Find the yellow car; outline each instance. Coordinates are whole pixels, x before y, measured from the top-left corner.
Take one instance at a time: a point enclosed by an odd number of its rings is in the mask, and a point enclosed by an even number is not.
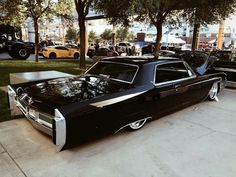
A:
[[[70,58],[79,59],[80,54],[79,53],[79,49],[77,48],[71,48],[63,46],[58,46],[59,45],[55,46],[49,46],[44,48],[39,51],[39,55],[44,57],[45,58],[55,59],[58,58]]]

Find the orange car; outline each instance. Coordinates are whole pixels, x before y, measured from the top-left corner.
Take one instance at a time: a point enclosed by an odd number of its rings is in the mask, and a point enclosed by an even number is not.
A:
[[[44,57],[45,58],[55,59],[58,58],[70,58],[79,59],[80,53],[79,54],[79,49],[75,48],[69,48],[64,46],[60,46],[56,45],[57,46],[49,46],[44,48],[39,51],[39,55]]]

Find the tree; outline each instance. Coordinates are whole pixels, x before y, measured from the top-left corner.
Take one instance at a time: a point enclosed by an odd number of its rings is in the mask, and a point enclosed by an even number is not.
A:
[[[61,16],[65,16],[65,14],[68,14],[68,9],[70,9],[71,0],[59,0],[56,4],[54,0],[13,0],[15,1],[9,0],[3,0],[5,1],[1,1],[0,11],[1,10],[0,17],[1,21],[5,24],[10,24],[15,26],[21,24],[22,24],[23,20],[30,17],[32,20],[34,25],[35,35],[35,61],[38,62],[38,52],[39,48],[38,43],[39,43],[38,28],[38,22],[44,18],[50,19],[53,15],[57,14],[61,14]]]
[[[86,28],[85,25],[85,19],[89,11],[89,8],[92,6],[93,0],[74,0],[75,6],[78,16],[78,20],[80,31],[80,68],[86,69],[85,68],[85,44],[86,46],[85,37]]]
[[[89,42],[94,42],[96,38],[96,34],[93,30],[89,32],[88,39]]]
[[[221,20],[226,18],[235,11],[236,5],[236,1],[234,0],[220,0],[222,1],[214,0],[201,0],[194,2],[196,7],[192,8],[188,8],[181,12],[181,16],[187,21],[192,24],[194,24],[193,39],[192,44],[192,48],[193,52],[196,48],[197,50],[198,43],[198,39],[199,29],[201,24],[205,25],[208,24],[212,24],[217,23]]]
[[[129,32],[127,37],[128,39],[128,41],[130,41],[134,42],[136,37],[134,33],[135,32],[130,31],[132,32]]]
[[[127,27],[121,27],[117,29],[116,32],[116,39],[119,41],[123,41],[128,39],[128,37],[129,31]]]
[[[77,42],[78,36],[77,37],[78,32],[74,29],[70,27],[69,27],[65,36],[66,38],[66,40],[72,41],[76,42],[75,41]]]
[[[174,0],[130,0],[126,1],[112,0],[95,0],[95,8],[98,12],[102,12],[109,18],[111,23],[121,23],[125,26],[128,26],[132,20],[141,22],[145,22],[156,27],[156,33],[155,54],[158,58],[160,47],[160,43],[162,36],[162,27],[164,22],[171,20],[177,10],[181,10],[186,8],[193,7],[193,4],[191,0],[180,1]]]
[[[22,24],[24,18],[23,17],[19,10],[20,9],[20,5],[21,0],[16,0],[12,1],[6,0],[1,0],[0,3],[0,22],[1,24],[5,24],[17,27],[20,27],[20,24]]]
[[[54,4],[51,0],[36,0],[38,1],[32,0],[23,0],[21,3],[21,8],[22,8],[21,12],[27,17],[30,17],[32,20],[34,25],[35,39],[35,61],[38,62],[39,41],[39,36],[38,29],[39,29],[38,25],[39,19],[41,19],[43,16],[44,15],[50,14],[52,12],[52,8]]]
[[[62,38],[63,44],[65,41],[65,37],[64,33],[65,33],[64,31],[67,26],[73,26],[73,19],[74,21],[73,14],[74,4],[72,0],[57,0],[59,1],[55,4],[54,13],[55,11],[54,15],[58,17],[60,17],[62,29]]]
[[[105,29],[104,31],[100,36],[103,40],[107,40],[108,41],[112,39],[112,30],[110,29]]]

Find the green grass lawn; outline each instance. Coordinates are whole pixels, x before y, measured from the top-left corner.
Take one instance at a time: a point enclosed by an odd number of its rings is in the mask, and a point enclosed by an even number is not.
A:
[[[71,74],[79,74],[84,71],[79,69],[79,61],[77,60],[71,60],[65,61],[67,60],[61,61],[63,60],[45,61],[41,61],[37,63],[34,61],[30,61],[10,60],[0,60],[0,86],[7,86],[9,83],[9,74],[12,73],[26,72],[39,71],[55,70]],[[5,121],[11,119],[11,117],[9,113],[8,106],[7,96],[6,92],[0,90],[0,122]],[[87,62],[86,67],[90,67],[93,63],[91,62]]]

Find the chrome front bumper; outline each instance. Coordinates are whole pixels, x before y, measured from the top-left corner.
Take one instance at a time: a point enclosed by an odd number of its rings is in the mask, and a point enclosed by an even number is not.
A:
[[[31,122],[34,127],[52,137],[53,139],[54,144],[56,144],[57,148],[58,151],[62,150],[66,142],[66,122],[64,117],[57,108],[56,110],[55,108],[55,117],[52,117],[52,116],[45,113],[39,112],[38,111],[31,108],[18,98],[17,99],[16,92],[10,87],[12,86],[8,86],[8,91],[9,107],[11,111],[11,115],[17,115],[15,114],[16,112],[18,116],[19,115],[18,110],[24,114],[27,119]]]

